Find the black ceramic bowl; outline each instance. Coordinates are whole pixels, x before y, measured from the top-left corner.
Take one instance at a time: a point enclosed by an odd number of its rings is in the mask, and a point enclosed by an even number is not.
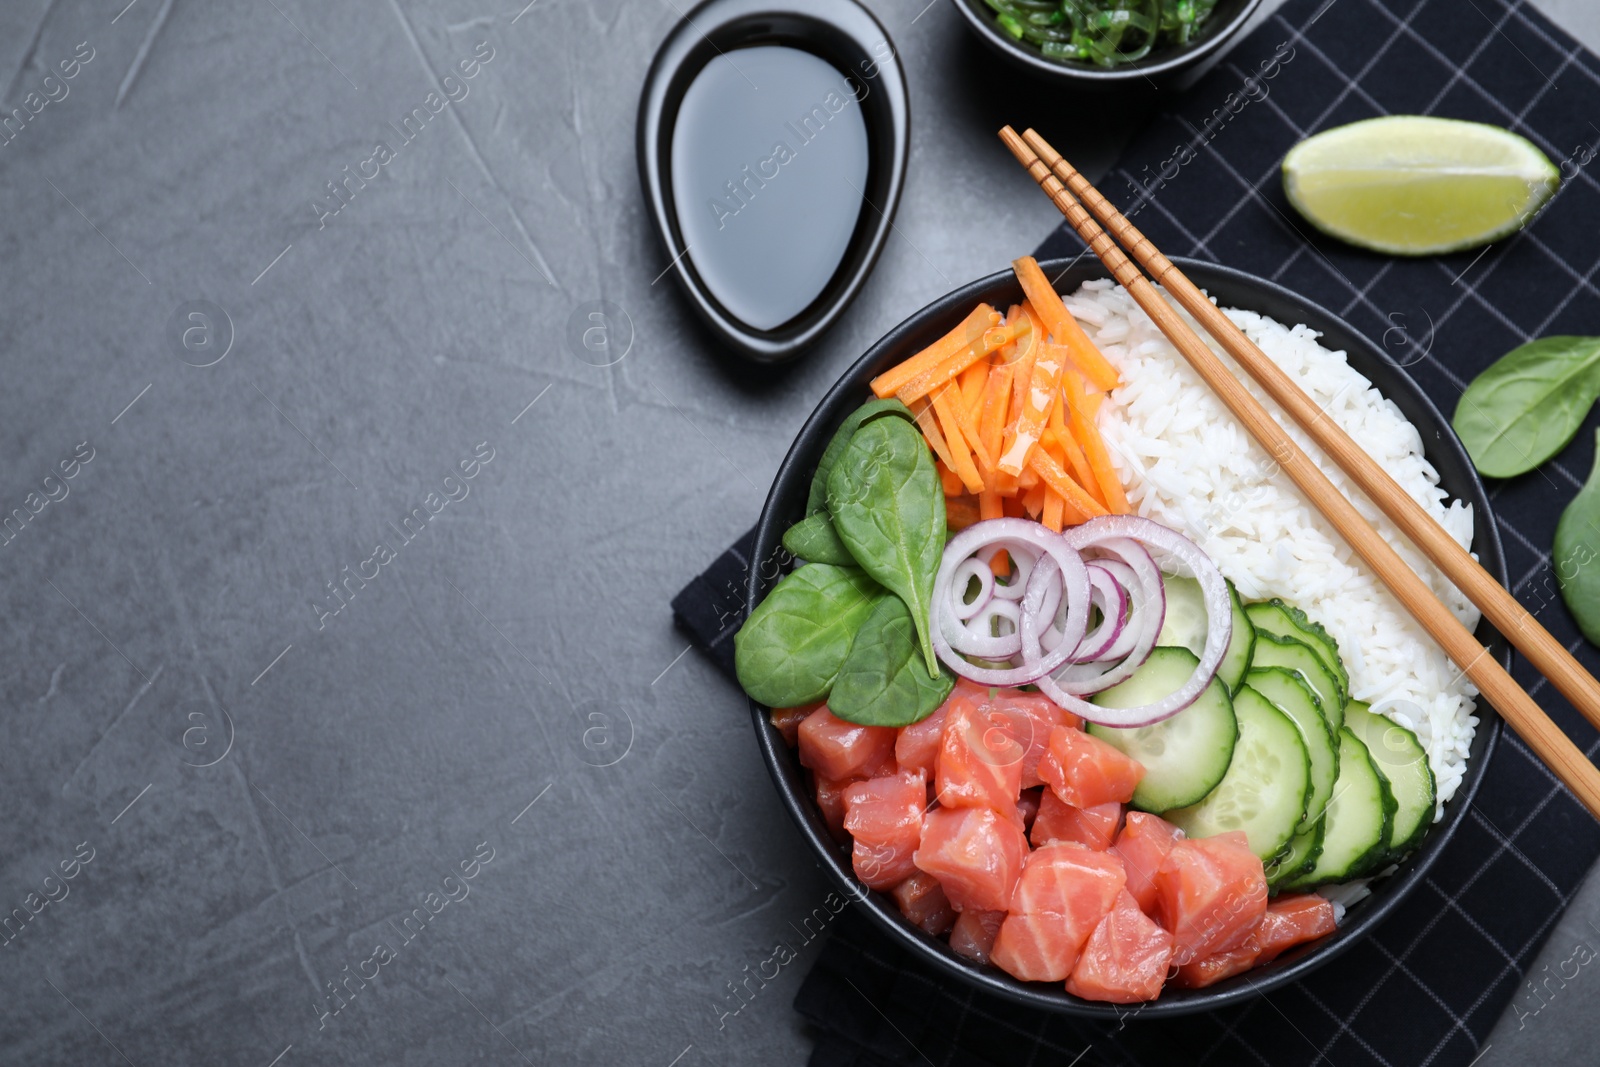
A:
[[[1182,45],[1154,48],[1144,59],[1107,69],[1088,63],[1057,60],[1046,57],[1036,45],[1015,39],[998,24],[995,11],[983,0],[952,0],[956,8],[978,37],[1007,61],[1062,86],[1081,89],[1108,89],[1131,83],[1147,83],[1163,88],[1186,86],[1203,63],[1224,48],[1258,8],[1262,0],[1220,0],[1194,40]]]
[[[1193,281],[1226,306],[1255,310],[1286,324],[1304,323],[1321,332],[1323,346],[1347,352],[1350,365],[1369,379],[1419,429],[1429,458],[1450,496],[1471,502],[1476,520],[1473,550],[1488,571],[1505,584],[1505,563],[1485,490],[1445,418],[1416,384],[1383,350],[1330,312],[1273,283],[1234,270],[1189,260],[1176,260]],[[1003,307],[1023,300],[1018,283],[1009,271],[978,280],[934,302],[889,332],[838,381],[805,424],[778,473],[760,518],[754,559],[766,562],[782,558],[782,531],[803,516],[811,475],[830,437],[849,412],[869,398],[868,380],[950,331],[979,301]],[[787,808],[832,880],[861,904],[880,928],[936,968],[987,992],[1042,1009],[1080,1016],[1116,1018],[1115,1006],[1084,1001],[1067,994],[1059,983],[1023,983],[993,967],[975,965],[903,919],[890,896],[869,891],[854,877],[849,852],[834,843],[810,793],[797,757],[768,719],[768,709],[751,702],[752,717],[764,759]],[[1480,703],[1480,724],[1472,744],[1464,782],[1420,848],[1392,876],[1374,883],[1372,895],[1350,908],[1343,926],[1333,935],[1285,955],[1266,966],[1202,990],[1169,989],[1141,1011],[1145,1016],[1176,1015],[1216,1009],[1270,991],[1308,973],[1361,939],[1413,891],[1454,834],[1482,780],[1502,727],[1500,718]],[[1107,277],[1100,265],[1068,267],[1065,260],[1042,264],[1061,290],[1073,291],[1085,280]],[[756,605],[777,580],[779,567],[751,567],[747,602]],[[1477,635],[1508,668],[1510,656],[1507,643],[1485,623]]]

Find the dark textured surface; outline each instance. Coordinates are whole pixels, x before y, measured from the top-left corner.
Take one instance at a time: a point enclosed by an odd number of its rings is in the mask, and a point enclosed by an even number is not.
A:
[[[736,1017],[726,983],[743,979],[826,895],[760,768],[738,693],[672,631],[666,601],[750,523],[791,436],[824,388],[872,339],[926,301],[1034,246],[1055,212],[991,139],[1001,120],[1030,124],[1103,169],[1120,119],[1045,100],[1005,106],[1000,78],[943,4],[873,2],[907,64],[914,113],[912,162],[897,230],[864,294],[812,357],[785,374],[753,374],[718,358],[659,273],[668,263],[639,209],[632,143],[638,80],[676,14],[673,4],[387,0],[361,5],[258,0],[19,1],[0,5],[0,102],[16,108],[85,40],[95,55],[0,153],[0,316],[8,375],[0,399],[0,506],[9,514],[83,441],[95,455],[0,553],[0,688],[6,712],[0,795],[8,820],[0,871],[6,909],[40,906],[47,875],[86,841],[94,855],[0,954],[0,1061],[7,1064],[584,1063],[801,1063],[810,1043],[790,1004],[811,946]],[[586,364],[564,339],[573,312],[604,298],[631,318],[632,348],[610,368]],[[224,359],[204,369],[168,335],[174,310],[201,299],[225,309],[235,337]],[[403,146],[391,128],[482,40],[495,51],[462,98]],[[407,545],[394,529],[483,441],[495,456]],[[381,138],[396,155],[323,229],[312,204]],[[359,568],[382,540],[397,554],[319,631],[327,583]],[[325,984],[364,968],[380,942],[395,955],[326,1021]],[[484,841],[495,853],[468,883],[442,883]],[[1583,1022],[1557,1000],[1538,1020],[1548,1033]],[[408,941],[399,924],[417,906],[429,921]],[[1594,13],[1573,4],[1570,22],[1600,30]]]

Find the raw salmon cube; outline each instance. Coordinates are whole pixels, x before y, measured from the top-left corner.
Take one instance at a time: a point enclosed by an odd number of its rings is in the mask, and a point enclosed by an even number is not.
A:
[[[1115,1003],[1130,1003],[1153,1000],[1158,996],[1166,977],[1173,949],[1172,936],[1143,913],[1134,897],[1125,889],[1118,893],[1115,904],[1089,937],[1066,983],[1067,992],[1084,999]]]
[[[1022,820],[1025,831],[1031,827],[1036,819],[1039,811],[1043,793],[1048,791],[1042,788],[1025,789],[1019,796],[1017,807],[1017,813]]]
[[[1128,811],[1124,826],[1111,849],[1123,862],[1126,870],[1128,889],[1145,912],[1153,915],[1156,899],[1154,879],[1175,842],[1183,838],[1183,832],[1158,816],[1142,812]]]
[[[955,910],[1006,910],[1029,848],[1023,832],[1008,819],[987,808],[935,809],[924,817],[920,847],[914,855],[915,866],[937,878]]]
[[[1260,926],[1254,936],[1261,949],[1259,964],[1265,964],[1291,948],[1334,932],[1337,926],[1332,902],[1315,893],[1283,894],[1268,904]]]
[[[1039,764],[1047,749],[1051,731],[1058,726],[1067,725],[1076,726],[1081,721],[1041,694],[1024,692],[1014,689],[999,689],[987,705],[991,717],[1004,732],[1023,747],[1024,751],[1021,761],[1021,787],[1027,789],[1044,784],[1038,772]]]
[[[1128,803],[1145,772],[1143,766],[1109,744],[1080,730],[1069,727],[1056,727],[1051,731],[1048,748],[1039,764],[1039,775],[1063,801],[1075,807],[1086,808],[1112,802]]]
[[[1000,927],[1006,917],[1006,911],[995,911],[968,910],[960,912],[950,933],[949,942],[953,951],[966,958],[980,964],[989,964],[992,948]]]
[[[956,698],[950,702],[937,761],[937,787],[939,802],[945,807],[988,808],[1013,817],[1021,787],[1022,760],[1025,749],[1001,729],[987,711],[964,699]]]
[[[920,842],[926,784],[922,774],[917,772],[880,777],[846,786],[843,791],[845,814],[843,827],[854,838],[853,865],[857,876],[872,889],[887,890],[917,872],[912,858]]]
[[[936,762],[948,708],[948,701],[926,718],[918,722],[899,729],[894,750],[896,763],[900,769],[909,771],[922,770],[931,782],[936,773]]]
[[[1267,890],[1261,861],[1251,851],[1244,833],[1236,831],[1207,838],[1177,840],[1155,877],[1156,918],[1174,937],[1174,962],[1180,966],[1199,958],[1240,947],[1259,925],[1266,910]]]
[[[1030,840],[1035,847],[1054,841],[1073,841],[1097,851],[1107,851],[1115,840],[1122,817],[1122,805],[1115,802],[1084,809],[1076,808],[1060,800],[1053,790],[1045,789],[1040,804],[1039,812],[1032,826]]]
[[[925,872],[916,871],[892,889],[892,894],[904,916],[912,923],[931,935],[938,936],[951,929],[957,920],[957,914],[951,906],[938,880]]]
[[[794,748],[798,742],[798,728],[800,723],[821,705],[814,704],[800,707],[784,708],[773,708],[770,712],[770,722],[779,731],[790,748]]]
[[[1072,972],[1084,944],[1113,905],[1126,880],[1119,860],[1105,853],[1096,852],[1073,843],[1051,843],[1030,853],[1012,895],[1011,903],[991,951],[992,962],[1015,977],[1027,981],[1064,981]]]
[[[845,810],[843,790],[857,779],[837,781],[819,776],[815,776],[815,793],[819,809],[832,836],[842,843],[849,840],[849,836],[844,827]]]
[[[1175,987],[1195,989],[1203,988],[1252,969],[1259,963],[1260,949],[1253,934],[1240,946],[1224,952],[1210,954],[1177,967],[1172,982]]]
[[[821,707],[802,721],[798,728],[799,762],[815,771],[819,776],[839,780],[855,777],[869,777],[893,757],[896,732],[895,728],[862,726],[843,721],[831,714],[826,707]]]
[[[1259,925],[1240,946],[1228,951],[1211,954],[1179,967],[1173,982],[1186,988],[1202,988],[1270,962],[1288,949],[1331,933],[1336,927],[1332,903],[1315,893],[1285,894],[1269,903]]]

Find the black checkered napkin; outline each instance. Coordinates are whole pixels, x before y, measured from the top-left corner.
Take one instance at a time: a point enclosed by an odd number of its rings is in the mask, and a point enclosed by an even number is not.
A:
[[[1101,188],[1138,212],[1138,224],[1165,252],[1209,259],[1271,278],[1344,315],[1404,362],[1442,410],[1452,411],[1466,381],[1511,347],[1543,334],[1600,332],[1600,248],[1593,239],[1600,216],[1600,183],[1582,166],[1600,140],[1600,62],[1525,5],[1479,0],[1294,0],[1260,28],[1178,106],[1152,123]],[[1509,737],[1492,764],[1474,808],[1426,881],[1375,934],[1301,983],[1223,1013],[1155,1024],[1133,1020],[1120,1030],[1053,1022],[970,994],[922,970],[879,938],[842,928],[800,994],[798,1007],[830,1034],[813,1056],[813,1064],[1048,1062],[1089,1049],[1083,1063],[1208,1063],[1468,1064],[1522,982],[1523,972],[1600,850],[1600,829],[1517,739]],[[1412,262],[1367,255],[1314,235],[1283,198],[1277,170],[1285,151],[1304,136],[1350,121],[1392,113],[1426,113],[1497,123],[1529,136],[1569,177],[1553,204],[1522,234],[1483,253]],[[1594,670],[1600,659],[1580,637],[1556,595],[1548,552],[1556,521],[1589,464],[1594,419],[1575,445],[1544,471],[1493,487],[1497,516],[1521,601]],[[1516,676],[1593,756],[1596,735],[1523,663]],[[857,1029],[828,1022],[837,1002],[867,994],[884,1013]],[[1064,228],[1046,242],[1040,256],[1076,255],[1083,246]]]
[[[1212,260],[1275,280],[1341,315],[1391,351],[1446,413],[1452,411],[1465,383],[1505,351],[1531,338],[1556,333],[1600,334],[1600,184],[1589,165],[1600,142],[1600,61],[1523,3],[1504,0],[1291,0],[1170,111],[1156,118],[1101,186],[1165,252]],[[1514,997],[1537,1007],[1522,975],[1600,851],[1600,829],[1519,740],[1509,735],[1495,756],[1472,810],[1426,880],[1374,934],[1300,983],[1213,1015],[1106,1027],[1050,1017],[987,998],[924,968],[849,912],[842,916],[795,1004],[820,1031],[813,1067],[884,1067],[888,1065],[1195,1064],[1466,1066]],[[1313,234],[1283,198],[1277,170],[1286,150],[1303,137],[1354,120],[1393,113],[1426,113],[1495,123],[1525,134],[1562,167],[1566,181],[1552,204],[1520,235],[1483,251],[1441,259],[1397,260],[1362,253]],[[1537,472],[1491,487],[1517,597],[1593,671],[1600,655],[1582,639],[1556,593],[1549,555],[1556,521],[1591,464],[1595,415],[1568,450]],[[1593,758],[1600,742],[1573,709],[1521,661],[1515,676]],[[1078,255],[1083,245],[1065,228],[1046,240],[1039,256]]]

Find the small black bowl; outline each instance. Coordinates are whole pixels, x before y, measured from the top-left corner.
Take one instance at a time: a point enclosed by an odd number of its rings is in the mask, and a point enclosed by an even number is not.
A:
[[[1418,429],[1444,490],[1472,505],[1475,518],[1474,552],[1491,575],[1505,585],[1506,567],[1487,493],[1448,422],[1419,387],[1379,346],[1325,309],[1272,282],[1213,264],[1177,259],[1184,272],[1223,306],[1255,310],[1285,324],[1303,323],[1320,332],[1323,346],[1346,352],[1350,365],[1370,380]],[[750,702],[761,752],[787,809],[833,882],[862,905],[875,924],[934,968],[976,988],[1022,1004],[1064,1014],[1111,1019],[1126,1015],[1115,1006],[1087,1001],[1068,995],[1059,983],[1024,983],[991,966],[977,966],[905,920],[889,895],[870,891],[855,878],[849,853],[834,842],[808,789],[800,761],[770,722],[766,707]],[[838,381],[806,422],[780,469],[760,517],[754,560],[779,561],[783,530],[803,516],[812,473],[829,439],[848,413],[871,397],[867,382],[877,374],[917,352],[953,328],[980,301],[1003,307],[1023,300],[1019,285],[1009,270],[976,281],[927,306],[889,332]],[[1245,974],[1201,990],[1168,989],[1140,1012],[1149,1017],[1209,1011],[1243,1001],[1305,976],[1361,939],[1415,889],[1453,836],[1481,782],[1503,726],[1500,718],[1480,700],[1479,719],[1463,782],[1422,845],[1393,875],[1372,884],[1372,895],[1351,907],[1339,931]],[[1065,259],[1041,264],[1060,289],[1071,292],[1085,281],[1108,277],[1099,264],[1070,267]],[[779,566],[751,566],[746,594],[748,604],[756,605],[781,576]],[[1477,632],[1492,654],[1509,669],[1509,644],[1485,622]]]
[[[910,115],[908,90],[897,52],[882,25],[855,0],[705,0],[680,21],[659,49],[645,79],[637,117],[636,150],[641,182],[651,217],[671,260],[670,267],[699,318],[734,350],[757,363],[780,363],[795,358],[835,322],[861,289],[889,236],[907,169]],[[859,100],[868,140],[868,167],[861,211],[841,262],[812,304],[772,330],[750,326],[722,305],[702,279],[680,230],[670,161],[673,132],[683,98],[701,69],[714,57],[758,45],[783,45],[814,54],[834,66]]]
[[[1261,0],[1220,0],[1195,39],[1181,45],[1155,48],[1143,59],[1107,69],[1088,63],[1050,59],[1031,43],[1016,40],[997,23],[995,11],[983,0],[953,0],[954,5],[981,40],[1011,63],[1067,88],[1108,90],[1131,83],[1146,83],[1161,88],[1182,88],[1199,75],[1201,64],[1224,49],[1260,5]]]

